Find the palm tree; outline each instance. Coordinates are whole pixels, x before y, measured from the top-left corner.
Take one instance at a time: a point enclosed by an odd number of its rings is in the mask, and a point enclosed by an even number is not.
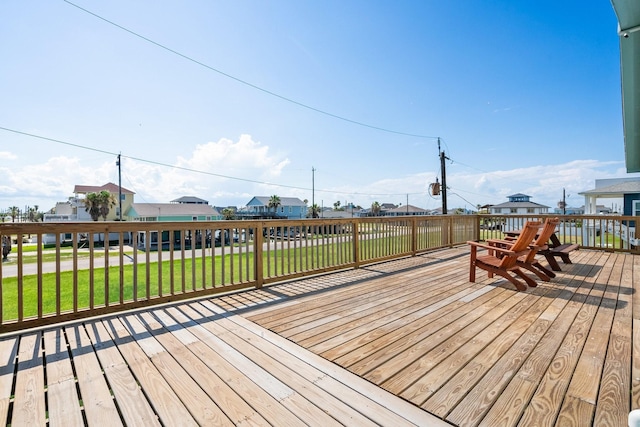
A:
[[[99,193],[90,192],[86,194],[84,201],[85,207],[85,211],[87,211],[93,221],[98,221],[100,214],[100,198]]]
[[[268,208],[273,209],[275,215],[277,208],[281,205],[281,201],[279,196],[275,195],[272,195],[270,199],[268,204]]]
[[[18,217],[20,212],[18,207],[14,206],[13,206],[9,208],[9,215],[11,216],[12,220],[12,222],[15,222],[16,217]]]
[[[28,218],[30,222],[36,222],[40,220],[42,216],[42,214],[38,211],[39,207],[38,205],[34,205],[34,207],[30,207],[28,213]]]
[[[334,210],[340,210],[341,203],[340,201],[336,201],[333,205],[334,206]]]
[[[105,190],[104,190],[99,193],[101,197],[100,212],[100,216],[102,216],[105,222],[110,210],[110,209],[116,205],[116,199],[112,194]]]
[[[116,201],[112,194],[105,190],[98,193],[88,193],[85,198],[85,209],[89,214],[93,221],[97,221],[101,216],[105,222],[111,208],[116,205]]]
[[[375,201],[371,206],[371,212],[372,216],[377,216],[380,214],[381,208],[379,202]]]
[[[229,208],[225,208],[221,212],[225,220],[232,220],[235,218],[235,214],[234,210]]]
[[[309,216],[312,218],[318,218],[319,216],[320,208],[317,204],[313,204],[310,208],[310,211],[308,215]]]

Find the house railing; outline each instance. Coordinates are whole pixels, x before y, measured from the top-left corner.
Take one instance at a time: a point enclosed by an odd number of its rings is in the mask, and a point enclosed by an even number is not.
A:
[[[526,219],[545,219],[532,216],[449,215],[334,219],[204,221],[192,222],[111,222],[36,223],[0,223],[0,237],[8,236],[13,243],[8,258],[0,264],[0,333],[196,297],[248,288],[259,288],[266,284],[403,257],[413,256],[430,250],[462,244],[469,240],[503,237],[503,232],[519,227]],[[636,249],[633,217],[604,217],[563,216],[558,235],[562,241],[578,243],[586,248],[629,251]]]

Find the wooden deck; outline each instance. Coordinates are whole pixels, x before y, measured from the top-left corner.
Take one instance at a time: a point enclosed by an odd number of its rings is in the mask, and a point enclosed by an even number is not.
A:
[[[574,264],[566,265],[553,281],[519,293],[503,279],[488,279],[479,271],[477,283],[468,283],[468,247],[461,247],[352,270],[302,279],[260,289],[24,333],[0,339],[0,418],[13,426],[146,425],[296,425],[543,426],[625,426],[629,410],[640,407],[640,257],[628,254],[581,250],[571,254]]]

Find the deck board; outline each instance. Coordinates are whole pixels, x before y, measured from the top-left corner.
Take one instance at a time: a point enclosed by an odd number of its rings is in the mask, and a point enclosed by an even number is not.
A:
[[[75,377],[66,341],[61,329],[44,332],[44,341],[47,372],[46,378],[47,384],[48,410],[51,427],[58,426],[64,427],[69,426],[84,426],[84,421],[76,387]]]
[[[45,384],[41,337],[41,333],[37,332],[21,336],[18,355],[18,369],[15,382],[15,395],[20,397],[20,399],[16,399],[13,408],[13,415],[11,421],[11,425],[43,425],[46,419],[45,408],[45,397],[44,392]]]
[[[344,425],[432,426],[625,425],[628,412],[640,406],[640,257],[633,254],[581,250],[571,254],[573,264],[563,265],[556,278],[520,293],[504,279],[479,275],[475,283],[468,282],[468,247],[457,247],[373,265],[270,285],[264,288],[199,299],[0,337],[0,418],[13,425],[230,425],[321,426]]]

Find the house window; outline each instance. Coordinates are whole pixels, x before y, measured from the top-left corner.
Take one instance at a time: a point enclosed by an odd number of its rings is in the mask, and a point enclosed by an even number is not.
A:
[[[283,213],[284,213],[284,207],[283,205],[280,209],[280,212]]]
[[[197,221],[198,219],[198,217],[197,216],[193,216],[192,219],[192,221]]]
[[[632,216],[640,216],[640,200],[633,200],[632,203],[632,213],[631,211]]]
[[[527,208],[527,213],[531,214],[535,213],[534,210],[534,208]]]
[[[510,208],[510,213],[512,214],[516,214],[517,212],[517,208]]]

